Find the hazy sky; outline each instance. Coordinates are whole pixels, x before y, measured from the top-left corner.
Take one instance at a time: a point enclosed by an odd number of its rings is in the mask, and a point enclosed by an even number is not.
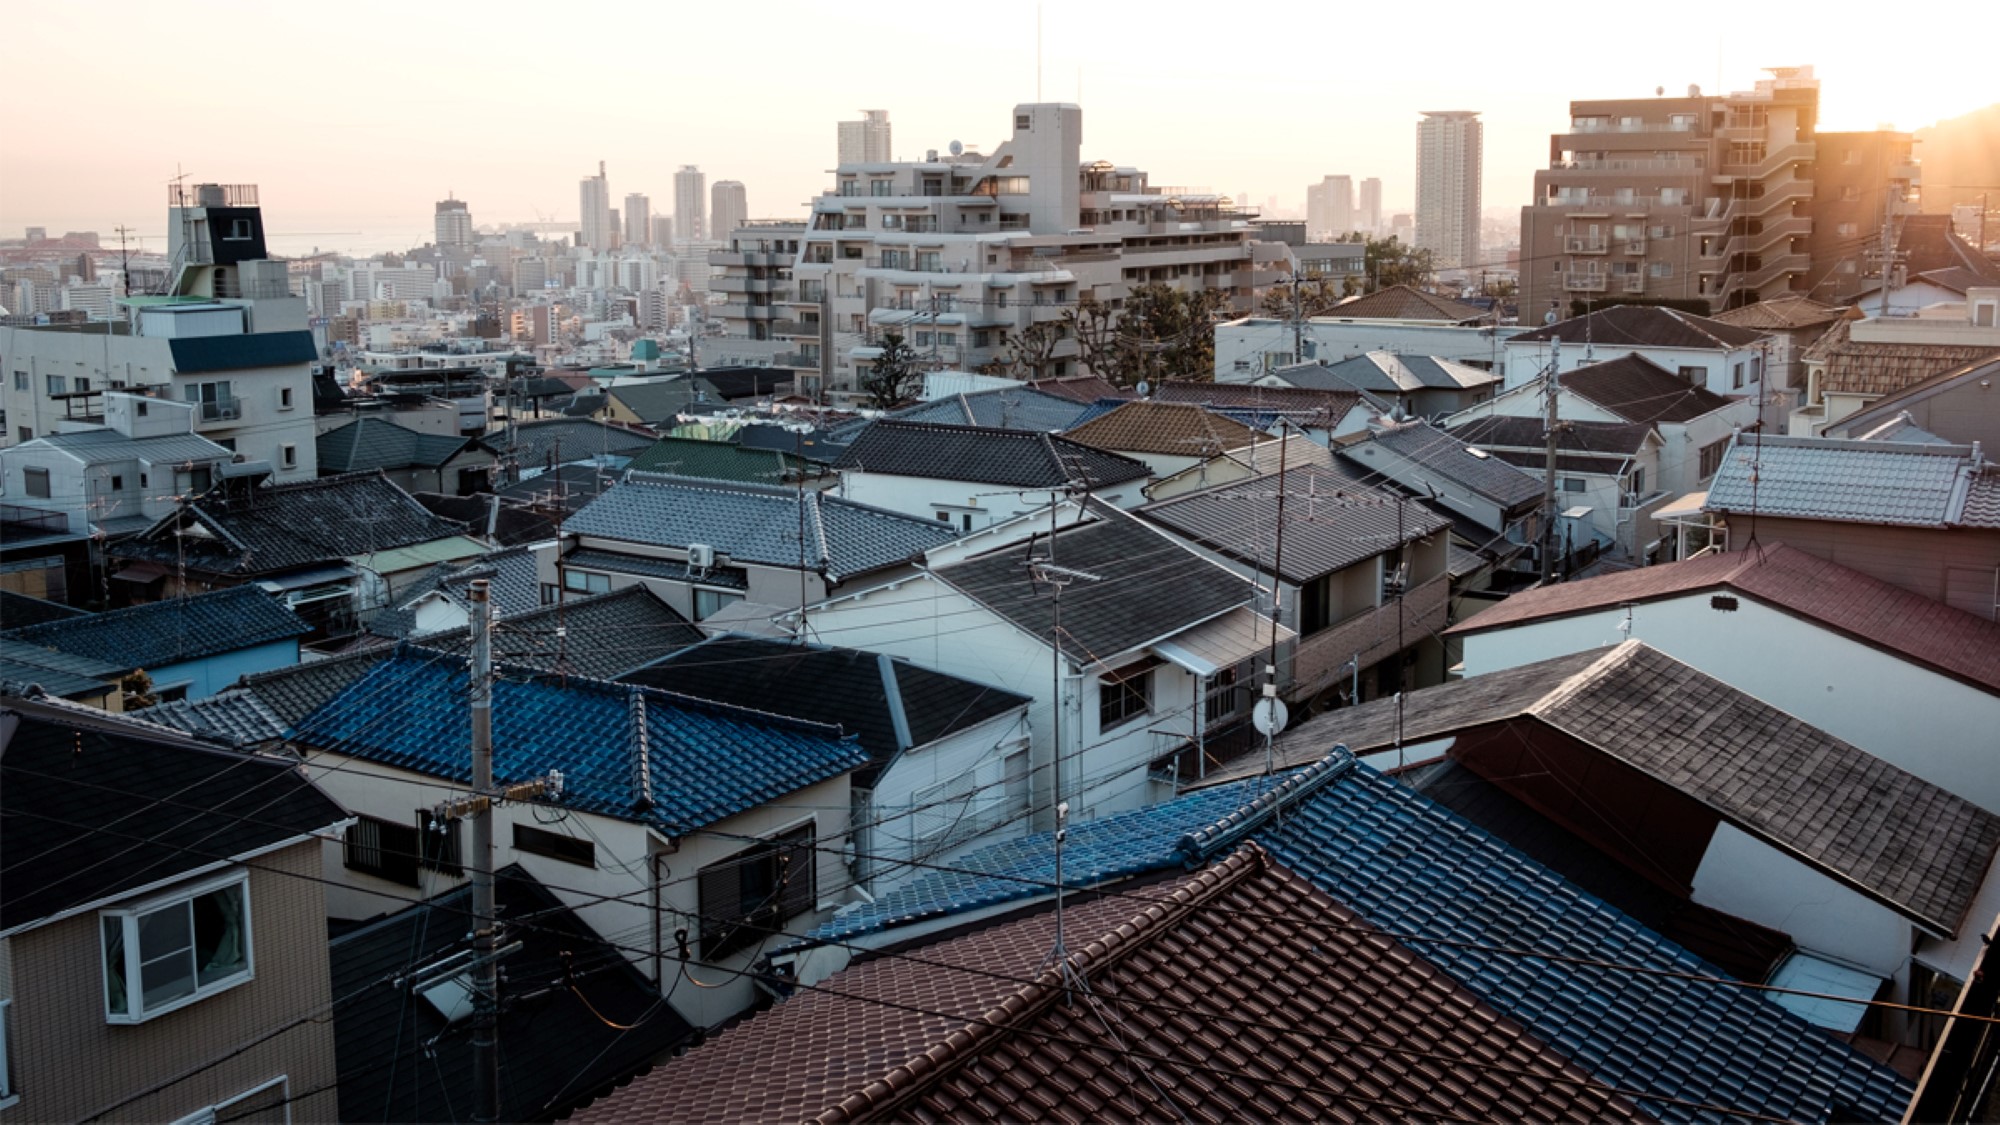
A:
[[[180,167],[194,180],[259,183],[270,227],[280,235],[325,232],[329,248],[361,241],[340,231],[428,239],[433,202],[451,191],[470,202],[475,221],[577,217],[579,180],[607,160],[615,206],[631,190],[650,194],[656,214],[671,210],[672,172],[684,163],[747,185],[752,216],[793,215],[830,180],[837,122],[865,107],[889,109],[899,159],[958,140],[987,150],[1006,136],[1012,104],[1037,99],[1037,6],[1031,2],[852,5],[701,0],[623,4],[347,0],[336,4],[3,0],[0,47],[17,106],[0,135],[0,234],[16,238],[22,228],[164,231],[166,183]],[[1156,184],[1199,186],[1298,207],[1306,184],[1329,172],[1382,178],[1387,207],[1406,207],[1413,194],[1414,125],[1423,109],[1479,109],[1486,124],[1486,207],[1523,203],[1570,99],[1749,87],[1764,66],[1813,64],[1822,82],[1823,129],[1916,128],[1996,99],[1989,67],[1938,64],[1897,18],[1886,51],[1869,10],[1736,2],[1719,21],[1692,8],[1618,2],[1527,7],[1439,3],[1136,4],[1070,0],[1042,5],[1041,98],[1083,104],[1084,156],[1147,168]]]

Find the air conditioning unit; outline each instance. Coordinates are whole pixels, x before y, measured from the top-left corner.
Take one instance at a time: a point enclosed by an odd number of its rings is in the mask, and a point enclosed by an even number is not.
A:
[[[712,545],[704,544],[690,544],[687,550],[687,562],[690,569],[706,570],[714,566],[715,560],[715,551]]]

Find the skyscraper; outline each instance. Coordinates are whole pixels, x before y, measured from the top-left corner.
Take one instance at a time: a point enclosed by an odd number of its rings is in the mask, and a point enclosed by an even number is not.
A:
[[[1325,176],[1319,184],[1307,188],[1307,228],[1309,236],[1328,239],[1340,237],[1354,229],[1353,210],[1353,191],[1351,176]]]
[[[1369,177],[1360,183],[1356,223],[1357,228],[1372,237],[1380,233],[1382,223],[1382,210],[1381,201],[1382,187],[1380,178]]]
[[[707,238],[706,212],[707,208],[705,175],[695,165],[685,165],[674,175],[675,208],[674,215],[676,240],[683,243],[701,241]]]
[[[651,218],[649,197],[639,193],[631,193],[626,196],[622,216],[623,242],[636,244],[649,242],[651,238]]]
[[[726,241],[732,232],[748,218],[747,195],[743,183],[732,180],[717,181],[712,187],[709,220],[710,238],[715,241]]]
[[[596,250],[611,249],[611,220],[610,193],[604,162],[600,161],[599,171],[597,176],[581,180],[580,187],[579,247]]]
[[[1426,111],[1417,128],[1417,196],[1415,241],[1418,248],[1431,250],[1437,269],[1473,267],[1479,263],[1480,243],[1483,128],[1476,111]]]
[[[471,218],[466,202],[450,198],[436,202],[435,223],[435,243],[440,248],[468,248],[474,244]]]
[[[838,164],[869,163],[887,163],[892,161],[891,129],[887,110],[863,110],[863,120],[838,122]]]

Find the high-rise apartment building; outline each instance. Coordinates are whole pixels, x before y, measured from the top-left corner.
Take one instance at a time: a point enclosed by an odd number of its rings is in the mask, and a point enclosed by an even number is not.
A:
[[[707,207],[705,174],[693,165],[686,165],[674,174],[675,209],[674,216],[676,240],[683,243],[702,241],[707,238],[706,213]]]
[[[1886,213],[1900,213],[1918,173],[1910,155],[1910,136],[1902,133],[1818,134],[1818,86],[1810,67],[1775,68],[1750,91],[1708,96],[1691,87],[1685,96],[1573,101],[1567,129],[1551,136],[1549,167],[1535,173],[1534,200],[1522,210],[1521,316],[1538,320],[1551,310],[1566,316],[1572,301],[1617,298],[1704,300],[1717,312],[1792,291],[1830,302],[1849,296],[1866,281]]]
[[[611,249],[611,198],[604,162],[600,161],[599,170],[596,176],[581,180],[580,188],[579,247],[595,250]]]
[[[1380,233],[1383,221],[1382,208],[1382,184],[1379,178],[1370,177],[1362,180],[1359,186],[1359,198],[1356,220],[1357,228],[1372,237]]]
[[[708,219],[709,238],[718,242],[727,240],[732,232],[748,218],[747,195],[744,185],[739,181],[725,180],[714,183],[711,192],[711,203]]]
[[[887,110],[863,110],[863,119],[856,121],[843,121],[838,123],[838,164],[843,164],[887,163],[892,161],[891,129]]]
[[[669,247],[673,241],[673,230],[672,217],[667,215],[655,215],[651,217],[650,235],[652,244],[657,247]]]
[[[638,193],[631,193],[626,196],[622,216],[623,242],[637,244],[650,242],[652,228],[649,196]]]
[[[1475,268],[1480,260],[1481,198],[1483,127],[1477,111],[1426,111],[1417,128],[1417,196],[1415,241],[1417,248],[1430,250],[1437,269]]]
[[[1321,183],[1307,187],[1307,230],[1309,238],[1317,240],[1332,240],[1355,230],[1353,186],[1351,176],[1324,176]]]
[[[472,222],[467,203],[453,198],[437,202],[434,219],[435,233],[435,244],[441,249],[458,248],[470,248],[474,243]]]

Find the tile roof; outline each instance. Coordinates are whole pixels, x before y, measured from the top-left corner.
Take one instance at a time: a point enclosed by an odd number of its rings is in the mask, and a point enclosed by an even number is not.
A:
[[[1490,387],[1502,381],[1499,374],[1435,356],[1396,353],[1374,350],[1330,364],[1308,364],[1277,369],[1276,376],[1291,382],[1296,378],[1316,382],[1322,381],[1305,369],[1322,371],[1333,380],[1361,391],[1398,394],[1410,393],[1427,389],[1462,390]]]
[[[1044,897],[1057,885],[1053,832],[1042,832],[980,848],[943,867],[927,870],[872,901],[849,906],[811,932],[798,945],[839,944],[913,923]],[[1165,802],[1072,825],[1065,838],[1063,887],[1074,889],[1098,887],[1133,876],[1183,867],[1188,858],[1181,844],[1193,830],[1217,824],[1277,787],[1279,781],[1257,777],[1196,791]]]
[[[806,459],[791,453],[745,446],[735,443],[672,437],[663,437],[635,456],[627,466],[628,470],[667,474],[681,477],[763,484],[782,484],[810,475],[813,467]]]
[[[1542,494],[1542,483],[1527,473],[1493,457],[1480,458],[1469,453],[1468,442],[1419,420],[1374,431],[1365,442],[1335,451],[1338,457],[1375,473],[1384,470],[1369,454],[1369,444],[1417,465],[1508,510],[1524,504],[1538,503]]]
[[[691,375],[709,383],[728,401],[768,396],[795,379],[795,373],[791,369],[782,368],[743,366],[704,367]]]
[[[0,898],[0,930],[7,930],[328,828],[346,817],[342,809],[296,770],[291,759],[239,754],[178,737],[175,733],[107,715],[8,698],[0,708],[18,720],[0,755],[0,853],[7,857],[7,894]]]
[[[1027,696],[921,667],[885,654],[743,636],[722,636],[679,650],[652,664],[618,677],[624,682],[837,726],[845,733],[857,735],[872,764],[856,774],[856,785],[866,785],[905,750],[924,746],[1011,711],[1024,710],[1031,701]]]
[[[748,589],[748,573],[745,568],[730,566],[696,567],[683,560],[665,559],[590,548],[578,548],[570,551],[561,558],[567,568],[599,570],[681,582],[698,582],[705,586],[744,591]]]
[[[1559,386],[1633,424],[1686,423],[1729,406],[1731,401],[1675,374],[1634,352],[1625,356],[1575,369],[1561,376]]]
[[[320,358],[310,330],[291,331],[169,339],[173,367],[176,373],[188,374],[312,363]]]
[[[726,563],[817,569],[834,582],[905,563],[922,552],[955,538],[953,531],[934,520],[920,519],[811,491],[633,474],[577,511],[564,524],[565,533],[677,548],[699,543],[713,546]]]
[[[1404,284],[1381,288],[1373,293],[1358,296],[1343,302],[1323,315],[1328,319],[1347,319],[1425,320],[1453,324],[1461,324],[1486,318],[1489,314],[1486,309],[1439,295],[1425,292]]]
[[[536,556],[526,547],[511,547],[462,562],[437,563],[428,574],[397,592],[389,608],[378,613],[367,624],[367,632],[386,637],[414,636],[417,622],[416,603],[426,598],[441,597],[462,608],[469,607],[470,583],[483,578],[489,583],[489,596],[494,618],[509,618],[543,607]]]
[[[1124,403],[1106,413],[1072,428],[1066,435],[1074,441],[1105,450],[1200,458],[1261,440],[1263,436],[1253,428],[1195,405],[1145,400]]]
[[[1566,421],[1559,428],[1558,451],[1574,454],[1622,459],[1638,454],[1655,430],[1650,424],[1638,422],[1618,422]],[[1451,427],[1449,433],[1468,444],[1483,449],[1529,449],[1541,457],[1546,445],[1546,432],[1543,418],[1489,415],[1466,420]]]
[[[2000,625],[1788,546],[1774,542],[1759,549],[1711,555],[1524,591],[1482,610],[1446,631],[1447,636],[1466,634],[1725,588],[1843,635],[2000,695]]]
[[[559,519],[534,511],[522,504],[510,503],[491,493],[460,497],[435,493],[419,492],[412,494],[414,499],[439,518],[465,523],[471,533],[504,547],[524,545],[555,538],[559,533]]]
[[[0,588],[0,630],[12,630],[49,621],[61,620],[87,615],[87,611],[60,603]]]
[[[127,668],[83,657],[58,652],[27,642],[0,635],[0,685],[14,692],[25,693],[29,687],[38,687],[50,695],[61,698],[98,695],[111,690]]]
[[[362,678],[378,663],[394,653],[394,646],[383,645],[328,658],[307,661],[294,666],[245,676],[239,682],[260,704],[278,717],[280,734]],[[173,725],[186,725],[176,718]]]
[[[1253,600],[1254,588],[1247,580],[1199,556],[1127,514],[1096,505],[1093,522],[1065,527],[1055,536],[1054,560],[1062,566],[1097,576],[1095,580],[1076,580],[1062,592],[1062,651],[1072,662],[1088,666],[1187,629]],[[1009,546],[936,571],[936,576],[1047,645],[1051,643],[1055,587],[1035,582],[1030,572],[1028,558],[1049,559],[1048,536],[1036,535],[1027,546]]]
[[[1283,818],[1252,837],[1278,860],[1371,924],[1391,933],[1502,1014],[1557,1048],[1599,1082],[1633,1091],[1640,1108],[1664,1120],[1733,1120],[1742,1114],[1762,1114],[1798,1121],[1895,1119],[1910,1099],[1912,1087],[1898,1075],[1748,989],[1665,973],[1718,977],[1710,966],[1426,798],[1359,764],[1348,775],[1291,806]],[[1726,1108],[1698,1112],[1685,1101]],[[1546,953],[1548,958],[1523,957],[1516,949]]]
[[[1507,345],[1546,343],[1557,338],[1571,345],[1587,342],[1596,348],[1649,347],[1695,350],[1731,350],[1750,346],[1765,338],[1765,332],[1662,306],[1613,305],[1508,338]]]
[[[1149,477],[1150,471],[1144,463],[1045,432],[952,425],[941,425],[882,419],[858,434],[835,466],[843,470],[1016,487],[1056,488],[1077,480],[1095,488]]]
[[[1275,555],[1281,484],[1284,495],[1284,534],[1278,570],[1286,580],[1300,585],[1448,528],[1449,522],[1421,506],[1405,503],[1402,495],[1356,484],[1343,473],[1310,466],[1223,485],[1139,508],[1138,515],[1236,560],[1267,570]]]
[[[1886,396],[1969,364],[2000,358],[2000,350],[1988,345],[1936,344],[1854,341],[1851,336],[1852,320],[1841,320],[1799,355],[1801,363],[1823,365],[1818,380],[1822,393]]]
[[[616,483],[623,476],[624,468],[592,463],[567,463],[496,488],[493,494],[512,505],[529,505],[541,509],[575,511]]]
[[[2000,352],[1985,359],[1940,372],[1868,403],[1866,407],[1829,425],[1823,436],[1840,438],[1878,432],[1886,423],[1899,422],[1904,429],[1917,430],[1906,408],[1940,393],[2000,376]],[[1871,435],[1870,440],[1884,440]]]
[[[1057,929],[1053,913],[1036,914],[924,948],[919,958],[885,957],[854,966],[575,1115],[582,1125],[661,1119],[706,1122],[801,1120],[1352,1120],[1438,1117],[1501,1120],[1623,1119],[1637,1116],[1630,1104],[1593,1083],[1559,1054],[1252,847],[1208,869],[1122,897],[1074,903],[1064,912],[1074,971],[1088,984],[1088,1002],[1066,1003],[1063,969],[1044,964]]]
[[[363,417],[319,434],[317,440],[318,468],[323,473],[441,467],[462,453],[472,450],[485,451],[479,440],[456,435],[421,433],[382,418]]]
[[[685,834],[867,764],[859,742],[841,739],[834,728],[636,687],[573,676],[502,674],[494,686],[492,709],[495,779],[503,784],[536,778],[553,769],[564,773],[563,807],[654,825],[667,835]],[[454,654],[404,647],[296,724],[287,736],[300,744],[463,783],[470,779],[466,661]]]
[[[1018,388],[1005,388],[951,395],[893,412],[887,418],[909,422],[1049,432],[1059,432],[1074,424],[1085,407],[1073,398],[1045,392],[1024,385]]]
[[[1109,398],[1127,399],[1135,397],[1134,393],[1096,375],[1075,375],[1030,381],[1026,385],[1031,389],[1087,405]]]
[[[9,630],[9,638],[99,661],[124,669],[157,668],[206,658],[307,635],[312,628],[278,600],[253,584],[151,603]]]
[[[233,500],[220,488],[188,501],[139,536],[116,544],[113,555],[158,561],[209,574],[256,576],[443,539],[464,532],[464,526],[433,515],[397,486],[376,473],[356,473],[313,480],[254,486],[246,500]]]
[[[1940,528],[1958,522],[1963,512],[1962,484],[1971,454],[1967,447],[1799,438],[1773,435],[1752,439],[1738,437],[1729,449],[1709,486],[1704,511],[1760,514],[1767,516]]]
[[[634,429],[584,418],[556,418],[523,421],[491,431],[483,438],[488,444],[521,468],[548,468],[605,456],[631,457],[653,444],[655,436]]]
[[[195,736],[242,747],[253,747],[281,741],[288,724],[253,692],[239,686],[199,699],[184,699],[159,703],[142,711],[146,721],[174,728]]]
[[[524,988],[500,1013],[499,1034],[508,1058],[501,1089],[500,1120],[549,1121],[645,1067],[652,1059],[692,1040],[697,1033],[671,1006],[651,1002],[657,991],[642,973],[518,864],[495,871],[495,905],[509,941],[522,946],[505,960],[506,972],[516,982],[558,982],[565,986]],[[474,926],[468,885],[337,935],[328,947],[341,1121],[424,1122],[449,1120],[475,1101],[471,1037],[398,980],[414,966],[434,964],[465,947],[464,937]],[[421,1061],[407,1053],[410,1044],[424,1043]]]
[[[1438,738],[1479,725],[1523,718],[1546,725],[1690,797],[1750,834],[1760,837],[1936,932],[1955,933],[2000,842],[2000,818],[1635,640],[1611,649],[1590,650],[1408,693],[1403,704],[1402,732],[1406,744]],[[1358,753],[1391,744],[1397,724],[1393,700],[1327,714],[1282,734],[1274,745],[1275,761],[1288,766],[1309,761],[1335,739]],[[1223,780],[1262,768],[1262,758],[1210,775]]]
[[[725,401],[721,391],[712,383],[700,377],[684,375],[638,383],[617,384],[604,388],[604,396],[618,403],[647,425],[670,423],[680,414],[687,412],[697,404],[717,405]]]
[[[538,671],[609,680],[704,640],[703,631],[641,584],[608,593],[579,598],[512,616],[490,634],[495,661]],[[427,635],[421,641],[427,647],[470,655],[470,628],[463,629]]]
[[[1164,381],[1154,389],[1151,397],[1153,401],[1196,405],[1215,410],[1247,410],[1280,415],[1297,420],[1302,415],[1310,416],[1307,424],[1330,426],[1337,423],[1362,401],[1361,395],[1353,390],[1197,382]]]
[[[2000,285],[2000,265],[1993,262],[1957,234],[1949,214],[1917,214],[1902,217],[1897,250],[1903,257],[1909,273],[1914,277],[1937,270],[1963,270],[1977,277],[1982,285]]]
[[[155,465],[178,464],[188,462],[228,462],[233,455],[227,448],[196,434],[167,434],[134,438],[109,429],[49,434],[34,443],[58,450],[88,466],[128,461],[140,461]]]
[[[1786,293],[1772,298],[1718,313],[1711,319],[1738,327],[1765,332],[1782,331],[1828,325],[1849,315],[1849,307],[1822,304],[1802,294]]]

